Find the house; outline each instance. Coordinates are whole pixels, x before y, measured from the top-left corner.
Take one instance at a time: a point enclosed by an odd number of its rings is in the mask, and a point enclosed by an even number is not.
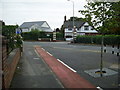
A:
[[[46,21],[36,21],[34,22],[25,22],[21,25],[20,25],[19,29],[23,32],[29,32],[36,29],[42,31],[44,31],[48,33],[52,33],[53,31],[50,27]]]
[[[95,30],[93,30],[93,28],[86,22],[82,20],[80,21],[81,20],[75,21],[74,22],[74,29],[73,26],[73,21],[67,20],[66,21],[66,16],[64,19],[64,24],[62,26],[64,30],[64,36],[67,41],[72,40],[73,40],[74,34],[75,31],[76,33],[76,35],[95,35],[99,33]]]

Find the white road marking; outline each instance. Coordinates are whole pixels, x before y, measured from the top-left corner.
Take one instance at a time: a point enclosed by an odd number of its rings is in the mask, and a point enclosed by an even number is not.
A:
[[[40,57],[36,50],[34,50],[38,57]]]
[[[68,68],[74,72],[78,72],[76,71],[63,62],[61,60],[57,59],[57,60]]]
[[[96,89],[103,90],[102,88],[98,86],[99,87],[95,87],[98,88]]]
[[[45,50],[45,49],[42,48],[42,50],[46,51]]]
[[[35,59],[40,59],[38,58],[32,58]]]
[[[50,56],[54,56],[48,52],[47,52]]]

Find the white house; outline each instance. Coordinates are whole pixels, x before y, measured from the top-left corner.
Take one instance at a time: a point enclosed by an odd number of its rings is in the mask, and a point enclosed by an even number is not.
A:
[[[81,21],[74,21],[74,25],[75,27],[73,30],[73,21],[64,21],[63,28],[64,26],[64,34],[65,38],[67,41],[72,40],[73,40],[74,32],[76,32],[76,35],[94,35],[98,33],[95,29],[94,31],[93,29],[87,22]]]
[[[46,21],[37,21],[33,22],[25,22],[21,25],[20,25],[19,29],[23,32],[30,32],[32,30],[36,29],[42,31],[49,32],[47,33],[52,33],[53,31],[50,27]]]

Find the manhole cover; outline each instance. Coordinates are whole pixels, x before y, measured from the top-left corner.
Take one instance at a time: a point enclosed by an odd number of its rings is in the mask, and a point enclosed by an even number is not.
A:
[[[97,77],[101,77],[101,74],[100,69],[93,69],[91,70],[87,70],[83,71],[85,72],[91,76],[92,76],[96,78]],[[119,73],[115,71],[107,68],[103,68],[102,71],[102,76],[105,77],[103,76],[108,76],[113,75]]]

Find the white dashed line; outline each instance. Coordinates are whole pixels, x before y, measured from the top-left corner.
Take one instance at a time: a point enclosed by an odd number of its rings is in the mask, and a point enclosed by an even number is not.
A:
[[[40,57],[36,50],[34,50],[38,57]]]
[[[47,52],[50,56],[54,56],[48,52]]]
[[[95,87],[99,90],[104,90],[102,88],[98,86],[99,87]]]
[[[76,71],[63,62],[61,60],[57,59],[57,60],[68,68],[74,72],[78,72]]]
[[[32,59],[37,59],[38,60],[40,58],[34,58]]]
[[[46,51],[45,50],[45,49],[42,48],[42,50]]]

